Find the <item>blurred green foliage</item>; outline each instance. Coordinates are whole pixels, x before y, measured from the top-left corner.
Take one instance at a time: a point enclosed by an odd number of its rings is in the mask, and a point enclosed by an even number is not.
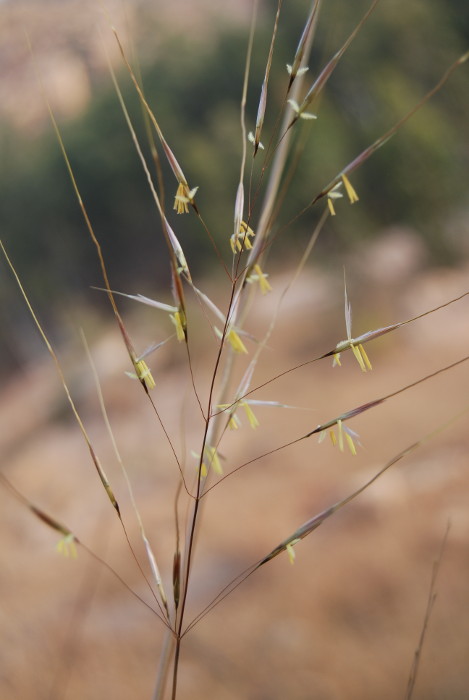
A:
[[[451,0],[395,0],[381,3],[341,61],[316,109],[320,118],[301,127],[309,131],[296,174],[279,215],[279,227],[297,213],[343,167],[403,115],[436,83],[448,66],[469,47],[469,4]],[[342,201],[319,247],[319,255],[334,255],[373,236],[384,227],[403,223],[415,227],[425,239],[434,262],[450,262],[457,253],[454,240],[447,241],[446,222],[467,204],[469,63],[457,71],[442,91],[352,177],[361,202],[353,207]],[[239,106],[248,32],[226,27],[205,46],[191,40],[190,33],[175,37],[168,35],[155,63],[142,66],[144,89],[167,138],[193,187],[198,184],[197,204],[227,260],[240,158]],[[0,132],[3,166],[0,171],[0,213],[3,238],[33,299],[47,316],[64,303],[64,295],[97,305],[106,301],[88,287],[102,284],[98,263],[52,130],[31,142],[4,125]],[[85,116],[60,126],[82,196],[107,260],[112,286],[122,290],[150,294],[167,283],[167,261],[157,213],[110,81],[96,85],[96,93]],[[287,77],[284,64],[291,62],[310,3],[298,0],[284,4],[269,93],[269,109],[263,139],[266,146],[284,96]],[[324,3],[305,85],[309,84],[353,29],[368,3],[333,0]],[[193,269],[207,269],[211,256],[208,238],[194,216],[173,216],[174,179],[165,164],[167,211]],[[273,23],[275,3],[264,3],[255,42],[247,111],[249,128],[253,128]],[[279,243],[280,251],[308,234],[322,209],[323,203],[300,218]],[[126,71],[118,78],[142,142],[146,140],[141,109]],[[2,282],[4,324],[12,323],[16,291]]]

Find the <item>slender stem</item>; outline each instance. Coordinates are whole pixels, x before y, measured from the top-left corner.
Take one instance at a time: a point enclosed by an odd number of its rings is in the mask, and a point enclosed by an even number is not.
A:
[[[450,527],[450,522],[448,522],[444,537],[440,549],[438,556],[433,565],[429,591],[426,608],[419,639],[409,676],[405,700],[411,700],[417,678],[421,656],[429,622],[437,595],[436,590],[436,584],[444,552],[447,544]]]
[[[166,684],[168,674],[169,664],[173,647],[174,639],[174,635],[170,629],[167,628],[163,643],[163,648],[160,657],[159,666],[157,674],[157,678],[152,700],[162,700]]]
[[[194,544],[195,532],[203,484],[205,481],[202,476],[202,464],[204,457],[204,451],[207,444],[209,444],[208,439],[212,416],[212,408],[214,388],[220,365],[226,334],[228,327],[228,313],[220,342],[219,348],[211,381],[208,400],[207,417],[205,424],[198,469],[196,494],[194,500],[193,510],[189,530],[189,534],[187,542],[185,563],[182,576],[182,594],[179,621],[177,628],[178,638],[181,632],[188,590],[188,583],[192,556]],[[235,292],[235,286],[233,283],[229,307],[231,308]]]
[[[181,582],[182,588],[181,600],[178,618],[176,625],[176,645],[174,657],[172,689],[172,699],[175,700],[177,691],[177,683],[181,642],[181,636],[187,599],[190,573],[200,506],[200,499],[205,479],[202,475],[202,466],[206,445],[210,444],[208,440],[210,433],[215,432],[219,419],[212,420],[212,409],[215,384],[219,369],[226,336],[231,320],[237,285],[235,280],[233,280],[228,308],[210,385],[205,425],[199,461],[196,493],[191,516]],[[241,105],[241,124],[243,147],[240,179],[242,183],[246,157],[246,142],[245,109],[249,69],[257,10],[258,0],[256,0],[253,10],[246,62],[246,67]],[[225,372],[221,389],[222,394],[228,382],[230,373]]]
[[[176,647],[174,657],[173,672],[172,691],[171,700],[176,700],[177,688],[178,674],[180,654],[181,644],[182,638],[179,636],[176,641]]]

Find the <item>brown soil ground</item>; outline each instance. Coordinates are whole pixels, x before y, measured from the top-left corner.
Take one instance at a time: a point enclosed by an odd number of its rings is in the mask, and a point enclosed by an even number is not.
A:
[[[433,565],[449,520],[451,527],[436,587],[438,593],[428,626],[414,699],[468,698],[469,681],[469,477],[467,413],[384,474],[371,488],[297,545],[294,567],[284,553],[258,571],[196,626],[183,642],[179,698],[230,700],[360,700],[404,698],[410,667],[423,625]],[[154,614],[136,599],[111,572],[81,548],[77,560],[62,558],[54,549],[58,537],[2,488],[0,546],[0,606],[1,628],[0,695],[1,699],[120,700],[151,697],[165,629]],[[235,576],[267,553],[306,520],[356,489],[395,455],[467,407],[468,366],[462,365],[398,396],[349,423],[360,434],[362,445],[355,457],[312,438],[253,462],[215,488],[206,500],[195,558],[187,614],[188,622]],[[133,590],[151,604],[152,599],[94,469],[47,357],[11,380],[2,393],[0,407],[2,472],[23,495],[72,529],[83,543],[106,561]],[[220,448],[226,472],[303,434],[345,410],[381,396],[463,357],[468,343],[467,298],[367,345],[374,370],[363,375],[350,354],[344,354],[342,368],[332,368],[329,358],[291,373],[255,393],[255,398],[281,401],[307,410],[256,408],[261,424],[256,431],[246,425],[227,435]],[[112,426],[135,491],[136,498],[168,588],[175,540],[173,507],[178,471],[158,422],[138,385],[123,374],[128,365],[116,329],[110,328],[92,346]],[[254,385],[331,347],[343,336],[340,270],[335,280],[313,271],[303,276],[285,299],[281,321],[259,365]],[[362,270],[363,288],[354,287],[358,267],[349,275],[355,333],[408,318],[466,292],[468,269],[381,275],[378,294],[373,275]],[[193,400],[183,347],[167,344],[150,361],[157,378],[154,400],[189,476],[195,464],[189,452],[200,445],[202,421]],[[62,353],[65,369],[83,418],[118,499],[131,541],[146,572],[147,568],[129,497],[100,413],[90,369],[78,346]],[[204,398],[214,349],[203,320],[192,333],[196,383]],[[287,276],[272,275],[273,293],[257,301],[252,330],[259,336],[268,323]],[[142,333],[142,318],[130,320],[146,343],[154,328]],[[369,269],[379,271],[379,249]],[[180,498],[182,520],[186,499]]]

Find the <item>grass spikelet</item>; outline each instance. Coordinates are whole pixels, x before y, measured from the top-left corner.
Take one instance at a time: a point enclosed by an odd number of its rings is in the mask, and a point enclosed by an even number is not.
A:
[[[287,91],[290,91],[292,85],[297,75],[302,69],[301,65],[308,50],[308,40],[312,33],[313,26],[316,22],[322,0],[314,0],[297,47],[292,64],[287,66],[290,77]]]
[[[372,4],[350,36],[325,67],[320,74],[312,86],[299,106],[295,104],[296,108],[294,110],[296,114],[288,129],[300,118],[304,118],[309,108],[317,98],[329,79],[340,60],[367,20],[378,4],[379,0],[373,0]],[[290,78],[290,85],[292,81]]]
[[[277,12],[276,14],[275,21],[269,52],[264,79],[262,85],[261,92],[257,114],[255,131],[253,140],[254,150],[254,156],[256,155],[260,144],[260,140],[264,121],[267,102],[267,96],[268,86],[272,62],[274,47],[277,34],[279,20],[282,3],[282,0],[278,0]]]
[[[441,90],[454,72],[458,68],[469,58],[469,51],[456,60],[445,72],[442,77],[431,90],[427,92],[421,100],[386,132],[365,149],[342,170],[312,201],[310,205],[311,206],[335,188],[341,179],[345,182],[345,178],[358,168],[362,166],[375,152],[391,139],[406,123],[419,110],[437,93]]]

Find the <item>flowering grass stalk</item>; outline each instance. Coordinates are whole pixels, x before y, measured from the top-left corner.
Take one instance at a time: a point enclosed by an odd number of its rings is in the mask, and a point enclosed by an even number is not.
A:
[[[255,371],[273,333],[286,294],[306,264],[327,221],[340,213],[336,203],[345,195],[351,205],[361,201],[349,177],[375,153],[448,81],[451,75],[469,56],[465,54],[450,66],[439,82],[404,117],[349,163],[299,212],[290,226],[306,211],[316,205],[317,223],[290,279],[281,294],[265,335],[250,332],[249,317],[256,300],[273,292],[276,283],[267,254],[279,234],[276,217],[288,190],[286,171],[300,126],[321,119],[320,99],[336,68],[379,3],[374,0],[353,31],[321,71],[307,66],[321,9],[321,0],[314,1],[306,18],[297,47],[284,75],[284,94],[271,133],[266,135],[267,98],[275,63],[275,49],[283,2],[279,0],[255,120],[247,108],[251,55],[255,47],[257,2],[254,3],[240,108],[241,160],[233,208],[222,245],[211,231],[210,212],[206,214],[180,162],[164,135],[164,128],[146,95],[115,26],[111,26],[124,65],[162,154],[177,183],[172,212],[193,217],[195,235],[208,235],[227,285],[223,302],[215,301],[192,276],[183,241],[165,208],[161,173],[153,174],[111,65],[111,76],[122,113],[156,208],[166,252],[171,283],[164,297],[173,302],[159,301],[141,293],[116,292],[109,279],[105,257],[79,189],[72,162],[54,114],[46,101],[59,147],[102,271],[103,285],[129,358],[129,373],[137,379],[170,448],[172,463],[164,467],[176,473],[177,483],[174,498],[174,527],[176,535],[170,573],[162,566],[138,508],[131,478],[120,453],[106,410],[99,380],[88,349],[103,419],[132,502],[151,575],[148,579],[128,537],[126,526],[112,488],[73,399],[62,368],[2,242],[1,248],[31,315],[55,365],[61,383],[109,502],[116,514],[132,555],[151,595],[151,604],[123,583],[159,619],[165,638],[153,698],[178,698],[183,642],[194,627],[251,574],[283,553],[294,563],[300,541],[367,490],[377,479],[440,432],[442,426],[398,452],[358,489],[311,517],[230,582],[196,616],[189,612],[188,600],[192,587],[197,541],[201,535],[205,505],[230,478],[252,464],[317,434],[320,442],[329,435],[333,445],[359,459],[359,435],[347,423],[416,386],[467,362],[468,355],[375,399],[345,411],[290,440],[281,437],[280,444],[240,464],[225,467],[225,445],[229,431],[263,431],[262,413],[271,409],[288,410],[295,408],[285,401],[253,397],[254,393],[296,370],[330,358],[338,366],[349,349],[364,374],[373,368],[365,345],[467,297],[469,291],[411,318],[352,337],[352,309],[345,287],[345,316],[346,338],[319,355],[255,384]],[[171,342],[185,353],[201,427],[197,443],[189,446],[197,464],[189,466],[172,438],[173,428],[158,407],[158,376],[151,368],[158,349]],[[167,314],[171,334],[139,355],[117,305],[121,297]],[[81,548],[96,557],[71,530],[18,492],[2,474],[0,482],[43,523],[59,534],[58,552],[73,558]],[[197,345],[191,338],[198,331],[189,299],[201,310],[209,328],[204,347],[211,363],[208,385],[200,388],[195,370]],[[254,161],[264,152],[260,173],[255,174]],[[305,76],[313,75],[310,89],[303,90]],[[98,557],[99,561],[122,581],[120,574]],[[250,119],[255,125],[249,137],[247,124]],[[307,112],[313,105],[318,114]]]

